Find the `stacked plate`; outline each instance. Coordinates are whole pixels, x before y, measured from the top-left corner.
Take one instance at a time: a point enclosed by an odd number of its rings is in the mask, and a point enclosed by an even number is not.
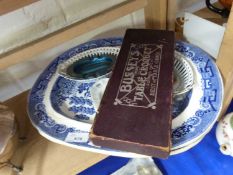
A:
[[[51,62],[49,66],[45,69],[36,82],[33,87],[30,94],[28,104],[28,112],[32,123],[43,136],[54,142],[85,150],[111,155],[127,157],[140,157],[143,155],[106,148],[96,146],[91,143],[88,135],[95,116],[97,107],[99,103],[109,76],[122,42],[122,38],[107,38],[88,42],[69,50]],[[212,127],[217,119],[221,109],[223,96],[223,83],[219,72],[212,58],[206,53],[200,49],[192,45],[182,42],[176,42],[176,48],[175,55],[176,59],[174,69],[176,77],[173,91],[174,95],[172,131],[172,149],[171,154],[175,154],[183,152],[191,148],[202,140]]]

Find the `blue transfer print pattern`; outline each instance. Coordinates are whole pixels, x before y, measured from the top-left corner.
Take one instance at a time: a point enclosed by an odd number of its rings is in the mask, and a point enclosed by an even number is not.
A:
[[[95,116],[96,112],[92,103],[89,88],[94,84],[93,80],[92,82],[85,83],[81,83],[78,81],[68,79],[61,77],[59,77],[55,83],[52,89],[50,100],[52,104],[52,107],[59,113],[63,115],[74,119],[80,121],[87,122],[91,122]],[[69,109],[67,110],[73,113],[73,115],[69,117],[67,113],[63,111],[63,107]]]
[[[173,147],[179,146],[191,140],[196,138],[200,135],[207,129],[213,125],[217,118],[222,104],[222,97],[223,93],[222,84],[221,78],[217,68],[214,62],[210,56],[199,48],[196,47],[190,44],[185,43],[181,42],[176,42],[176,50],[184,55],[194,63],[202,77],[202,89],[204,93],[203,97],[200,99],[200,103],[201,109],[196,112],[194,116],[192,116],[180,126],[172,130],[172,141]]]
[[[222,82],[215,64],[210,56],[200,49],[192,45],[178,41],[176,44],[176,50],[187,56],[195,65],[202,77],[202,87],[204,94],[200,101],[201,108],[192,116],[180,126],[172,130],[172,141],[173,147],[181,145],[197,137],[213,124],[217,117],[221,107],[222,97]],[[53,61],[48,66],[40,76],[32,88],[29,98],[28,108],[29,116],[33,124],[36,128],[52,138],[65,142],[67,135],[71,133],[79,134],[80,133],[87,133],[86,131],[82,131],[76,128],[72,128],[55,122],[48,114],[43,103],[45,89],[46,89],[49,81],[56,71],[58,65],[64,61],[81,52],[90,49],[106,46],[120,46],[122,42],[122,38],[110,38],[108,39],[102,39],[88,42],[80,45],[69,50],[58,57]],[[83,85],[77,88],[75,84],[70,83],[67,88],[63,88],[63,92],[59,92],[54,86],[51,96],[52,100],[56,99],[57,107],[60,108],[60,105],[69,98],[69,104],[72,108],[69,110],[80,111],[87,111],[91,113],[95,112],[91,108],[91,101],[86,97],[91,96]],[[86,147],[111,151],[118,151],[105,148],[100,148],[94,146],[88,142],[68,142],[71,144],[77,145],[82,147]],[[87,120],[88,117],[85,113],[74,115],[79,120]],[[80,92],[85,96],[80,96],[70,97],[69,94],[72,94],[74,89],[80,93]],[[87,108],[74,108],[75,104],[80,104],[81,107],[84,103]],[[59,98],[54,97],[56,93],[59,94]],[[63,81],[58,79],[56,84],[58,85],[59,81]],[[66,86],[60,82],[60,86]]]
[[[103,39],[91,41],[77,46],[67,51],[52,61],[42,73],[37,80],[31,90],[28,101],[28,111],[30,119],[32,123],[37,129],[50,137],[54,138],[54,139],[66,142],[65,140],[68,134],[73,133],[78,135],[83,133],[88,134],[88,132],[80,130],[76,128],[72,128],[55,122],[47,113],[43,102],[44,98],[44,94],[49,82],[56,71],[58,65],[69,59],[73,56],[79,53],[87,50],[105,46],[109,47],[113,47],[120,46],[122,42],[122,38],[110,38],[106,39]],[[70,102],[71,106],[75,106],[75,104],[80,103],[85,103],[89,106],[91,104],[89,100],[84,101],[82,97],[76,97],[72,98],[67,95],[70,94],[77,88],[73,88],[78,84],[73,83],[65,84],[62,80],[58,79],[55,85],[64,86],[63,91],[58,91],[54,86],[51,95],[51,99],[58,101],[57,108],[68,98],[70,98]],[[83,147],[86,147],[98,149],[102,149],[103,148],[96,147],[88,141],[86,142],[67,142],[68,143]],[[87,92],[87,88],[84,84],[78,88],[78,91],[84,94],[85,98],[90,97],[90,93]],[[79,115],[75,115],[75,118],[82,120],[89,120],[89,117],[83,114]],[[93,110],[89,110],[87,111],[93,113]],[[54,94],[59,94],[58,97]],[[106,150],[112,150],[110,149],[106,148]]]
[[[183,95],[185,96],[180,99],[179,97],[179,99],[173,98],[172,113],[172,117],[173,119],[180,115],[185,109],[188,105],[192,94],[192,90],[191,90]]]

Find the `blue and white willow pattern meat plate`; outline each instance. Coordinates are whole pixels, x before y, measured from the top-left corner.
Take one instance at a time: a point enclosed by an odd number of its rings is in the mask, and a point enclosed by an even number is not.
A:
[[[39,77],[31,90],[28,100],[28,111],[30,119],[35,128],[37,128],[40,134],[52,141],[62,144],[80,149],[111,155],[127,157],[139,157],[142,155],[95,146],[90,142],[88,134],[96,111],[92,103],[89,89],[94,83],[93,79],[89,81],[80,82],[62,77],[57,73],[59,65],[74,57],[90,50],[101,48],[112,48],[114,53],[118,50],[122,42],[122,38],[109,38],[91,41],[77,46],[67,51],[52,61]],[[172,124],[172,150],[186,147],[197,141],[205,135],[210,130],[217,119],[222,106],[223,92],[223,85],[221,77],[217,67],[215,63],[209,55],[199,48],[188,43],[177,41],[175,49],[176,51],[176,57],[184,57],[190,64],[194,73],[194,85],[191,91],[187,93],[186,97],[174,104],[174,109],[173,113],[175,113]],[[61,111],[61,106],[65,104],[65,109]],[[183,109],[184,104],[187,108]],[[180,108],[184,111],[179,111]]]

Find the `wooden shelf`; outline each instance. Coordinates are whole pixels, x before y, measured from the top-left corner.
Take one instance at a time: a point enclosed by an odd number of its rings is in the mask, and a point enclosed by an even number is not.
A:
[[[224,98],[222,110],[220,116],[223,116],[225,113],[229,105],[232,100],[233,94],[233,49],[232,45],[233,41],[233,7],[230,14],[230,15],[228,19],[227,26],[225,31],[224,36],[219,52],[218,59],[217,57],[217,62],[218,68],[219,68],[223,78],[224,86]]]
[[[0,0],[0,16],[2,15],[18,9],[30,4],[34,3],[35,2],[39,0]]]

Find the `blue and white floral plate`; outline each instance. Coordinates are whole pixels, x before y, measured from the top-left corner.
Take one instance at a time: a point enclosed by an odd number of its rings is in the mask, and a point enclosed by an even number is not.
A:
[[[57,71],[59,65],[81,53],[93,49],[104,47],[119,47],[122,42],[122,38],[110,38],[108,39],[102,39],[88,42],[80,45],[67,51],[53,61],[48,66],[39,77],[32,89],[28,101],[28,111],[32,124],[37,128],[41,135],[55,142],[84,150],[92,151],[112,155],[128,157],[136,157],[141,155],[96,146],[91,143],[88,136],[88,132],[91,127],[92,119],[89,115],[94,115],[95,111],[92,101],[88,100],[90,96],[89,92],[86,87],[89,87],[95,83],[87,81],[85,85],[79,86],[73,81],[60,76]],[[172,126],[172,150],[181,149],[199,140],[208,132],[215,122],[221,110],[223,95],[223,83],[219,72],[212,58],[206,53],[200,49],[192,45],[182,42],[176,42],[176,46],[177,56],[184,57],[188,60],[194,71],[194,85],[191,93],[189,93],[188,106],[177,116],[173,119]],[[67,111],[58,111],[60,110],[56,103],[62,104],[63,101],[67,101],[68,98],[69,100],[66,104]],[[73,112],[71,117],[63,115],[70,111]],[[77,93],[85,95],[85,98],[78,98]],[[82,104],[80,108],[76,108],[78,104]],[[75,112],[78,115],[73,115]],[[59,97],[65,97],[63,99]]]

